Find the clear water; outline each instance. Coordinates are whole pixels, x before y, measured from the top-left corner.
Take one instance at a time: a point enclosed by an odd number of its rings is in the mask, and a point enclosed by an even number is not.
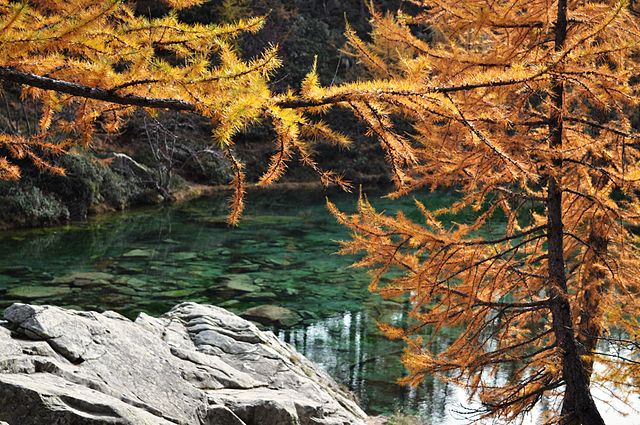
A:
[[[442,416],[448,389],[428,380],[416,391],[394,384],[403,371],[398,357],[403,346],[381,337],[374,324],[377,319],[402,319],[406,307],[400,302],[384,301],[367,291],[368,278],[365,271],[349,267],[354,258],[336,255],[338,241],[348,237],[347,231],[336,223],[325,207],[325,194],[320,189],[304,191],[268,191],[249,194],[247,211],[239,228],[230,228],[225,224],[226,200],[224,196],[169,207],[141,210],[98,218],[85,223],[56,228],[0,232],[0,309],[14,302],[44,303],[81,309],[114,310],[133,318],[141,311],[158,315],[185,300],[221,305],[235,312],[263,304],[275,304],[298,312],[305,320],[287,331],[275,329],[276,333],[323,367],[338,380],[354,390],[366,410],[374,414],[386,413],[406,408],[426,410],[428,418]],[[357,194],[331,193],[330,197],[344,210],[354,210]],[[370,198],[379,208],[396,209],[399,202],[381,199],[374,193]],[[447,196],[424,195],[436,208],[451,200]],[[69,275],[78,272],[99,272],[105,275],[89,275],[90,279],[70,281]],[[401,201],[406,208],[413,204],[413,199]]]
[[[280,338],[292,344],[307,357],[324,367],[337,381],[352,389],[370,414],[387,414],[398,411],[418,414],[425,424],[439,425],[469,422],[457,412],[467,403],[464,391],[428,377],[418,388],[410,389],[394,383],[404,372],[399,360],[403,343],[389,341],[380,335],[375,325],[376,319],[400,323],[406,319],[407,305],[401,301],[383,300],[367,291],[368,278],[364,270],[349,268],[354,258],[336,255],[339,240],[348,239],[348,232],[336,223],[325,207],[325,194],[320,190],[296,191],[264,191],[250,194],[246,213],[239,228],[230,228],[225,224],[226,198],[222,196],[170,207],[141,210],[98,218],[85,223],[55,228],[6,232],[0,233],[0,308],[19,302],[56,305],[80,309],[115,310],[133,319],[140,311],[160,315],[182,300],[220,305],[236,313],[257,305],[274,304],[296,311],[304,320],[290,329],[274,329]],[[415,216],[413,198],[389,201],[373,191],[368,198],[379,208],[391,212],[400,208]],[[418,198],[429,207],[438,208],[451,202],[453,196],[440,194],[417,194]],[[354,210],[356,194],[330,193],[330,198],[343,210]],[[74,276],[78,272],[101,273]],[[448,342],[444,332],[441,343]]]

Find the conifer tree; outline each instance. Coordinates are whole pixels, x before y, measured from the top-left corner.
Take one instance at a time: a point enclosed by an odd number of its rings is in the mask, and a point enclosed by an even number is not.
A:
[[[549,423],[604,424],[592,397],[591,386],[602,385],[623,399],[638,393],[640,254],[637,226],[640,222],[640,133],[631,127],[628,116],[639,105],[638,58],[640,39],[639,16],[624,1],[524,0],[494,1],[412,0],[421,11],[414,14],[381,15],[372,9],[372,41],[368,44],[347,28],[350,50],[369,69],[372,80],[328,89],[309,88],[302,94],[318,106],[340,102],[365,121],[386,150],[400,197],[418,188],[457,190],[462,198],[449,208],[434,211],[416,200],[425,220],[416,223],[401,213],[393,216],[378,212],[362,197],[357,213],[347,216],[329,205],[336,216],[354,233],[341,252],[365,254],[356,265],[369,268],[373,275],[370,290],[388,297],[408,294],[412,306],[409,330],[381,324],[388,337],[402,339],[408,344],[402,359],[409,373],[402,382],[416,385],[427,372],[466,387],[483,402],[478,414],[513,419],[533,408],[543,396],[556,395],[562,400],[561,408],[547,414]],[[433,341],[443,327],[461,327],[461,334],[443,350]],[[490,237],[480,236],[486,222],[504,216],[504,230]],[[413,121],[413,135],[404,135],[394,131],[394,115]],[[448,218],[464,209],[478,212],[472,223],[450,223]],[[505,382],[496,377],[506,365],[513,371]],[[606,364],[605,373],[594,370],[594,362]]]

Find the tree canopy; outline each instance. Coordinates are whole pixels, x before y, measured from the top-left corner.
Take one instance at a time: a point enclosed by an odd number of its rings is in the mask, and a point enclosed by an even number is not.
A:
[[[9,153],[0,158],[0,178],[18,178],[20,168],[12,162],[28,157],[39,166],[63,173],[46,162],[46,151],[60,152],[77,140],[87,144],[96,125],[114,132],[133,108],[166,108],[201,114],[216,124],[212,141],[225,150],[235,169],[231,222],[236,222],[242,209],[243,164],[233,153],[233,136],[251,124],[267,118],[276,130],[276,151],[259,183],[265,185],[278,180],[295,154],[326,183],[346,184],[334,173],[320,169],[310,148],[317,139],[345,146],[350,140],[320,120],[322,113],[334,106],[351,112],[364,123],[385,152],[399,197],[421,188],[458,190],[462,197],[449,208],[433,211],[418,201],[422,222],[376,212],[363,196],[356,214],[346,215],[329,205],[338,219],[352,230],[354,237],[343,246],[344,253],[365,253],[358,265],[372,270],[371,290],[388,297],[405,294],[410,298],[412,323],[405,329],[379,324],[388,337],[405,339],[406,383],[417,384],[427,372],[469,388],[483,403],[478,414],[513,419],[533,408],[546,395],[559,395],[563,406],[548,414],[548,422],[594,424],[603,423],[590,391],[592,385],[616,385],[623,395],[638,391],[640,253],[637,229],[640,224],[640,135],[627,117],[639,105],[638,76],[640,18],[626,1],[528,0],[489,1],[411,0],[411,13],[381,14],[371,5],[373,31],[368,42],[347,25],[348,51],[369,70],[370,79],[323,88],[313,69],[298,90],[276,95],[269,88],[269,75],[279,64],[274,46],[253,60],[243,60],[233,40],[240,34],[259,30],[262,17],[227,25],[183,24],[174,13],[153,20],[135,15],[127,2],[51,1],[20,3],[0,0],[0,79],[24,85],[23,95],[39,99],[42,108],[38,134],[28,139],[18,134],[0,134],[0,145]],[[442,351],[431,343],[441,328],[455,326],[463,331]],[[451,216],[466,209],[477,214],[473,222],[451,223]],[[487,221],[497,218],[505,223],[500,232],[482,235]],[[187,7],[202,1],[172,1],[174,8]],[[412,131],[400,131],[399,121],[411,123]],[[507,365],[510,371],[508,379],[496,378]],[[594,369],[594,361],[608,365],[604,372]],[[618,351],[600,350],[605,342]]]

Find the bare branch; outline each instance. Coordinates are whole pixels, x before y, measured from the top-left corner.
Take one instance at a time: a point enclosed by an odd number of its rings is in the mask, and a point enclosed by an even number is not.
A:
[[[38,75],[31,73],[19,71],[9,67],[0,67],[0,80],[4,80],[45,90],[51,90],[79,97],[93,99],[117,104],[162,109],[168,109],[180,111],[196,111],[196,104],[180,100],[168,98],[156,98],[133,95],[119,95],[109,90],[101,88],[88,86],[80,84]]]

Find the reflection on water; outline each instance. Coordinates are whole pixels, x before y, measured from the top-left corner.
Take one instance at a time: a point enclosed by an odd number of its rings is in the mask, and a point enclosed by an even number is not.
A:
[[[425,424],[448,425],[466,425],[470,423],[470,411],[481,406],[477,399],[468,400],[468,394],[464,389],[427,376],[422,384],[415,388],[402,387],[393,383],[394,379],[400,376],[403,370],[399,360],[403,344],[383,338],[375,327],[375,320],[383,319],[398,325],[402,324],[406,309],[400,304],[386,303],[384,317],[377,308],[369,308],[356,312],[350,312],[294,330],[280,330],[278,336],[283,340],[297,347],[304,355],[323,367],[331,375],[351,389],[371,414],[389,414],[395,412],[403,412],[419,416]],[[636,395],[625,401],[619,400],[620,394],[615,394],[605,387],[594,386],[593,395],[606,424],[625,425],[640,425],[640,401]],[[523,420],[522,425],[535,425],[543,423],[544,411],[560,411],[560,400],[545,398]],[[441,344],[447,343],[447,336],[444,332]]]
[[[82,309],[115,310],[133,318],[141,311],[160,315],[181,300],[220,305],[236,312],[260,305],[275,304],[296,311],[303,320],[295,327],[287,330],[276,330],[280,338],[292,344],[312,360],[320,364],[336,379],[354,391],[367,411],[374,414],[402,411],[418,413],[425,423],[436,425],[466,424],[469,420],[456,413],[468,404],[464,391],[428,377],[418,388],[411,389],[394,384],[403,371],[399,358],[403,343],[386,340],[376,329],[375,320],[382,320],[402,326],[406,322],[407,305],[402,300],[385,301],[366,292],[368,280],[363,271],[349,268],[352,258],[333,255],[338,247],[335,241],[348,236],[329,214],[324,205],[325,194],[320,191],[282,192],[268,191],[249,196],[248,210],[240,227],[231,229],[225,225],[226,199],[209,199],[172,207],[144,210],[95,219],[88,223],[57,228],[0,233],[0,309],[14,302],[46,303]],[[379,208],[390,210],[400,207],[413,212],[413,198],[390,201],[371,198]],[[450,195],[418,195],[426,205],[437,208],[451,202]],[[330,194],[340,209],[354,209],[355,195]],[[614,423],[638,424],[631,415]],[[450,335],[443,331],[439,344],[446,344]]]
[[[388,340],[379,334],[375,325],[375,320],[390,320],[396,323],[402,323],[402,305],[386,303],[384,317],[375,309],[367,309],[355,312],[346,312],[341,315],[312,324],[302,329],[280,330],[279,337],[295,346],[306,356],[319,364],[333,376],[353,390],[363,405],[367,406],[372,414],[391,413],[395,411],[419,412],[433,424],[445,423],[446,412],[445,401],[455,389],[441,382],[428,378],[417,389],[396,385],[394,379],[401,376],[403,369],[400,362],[402,343]]]

